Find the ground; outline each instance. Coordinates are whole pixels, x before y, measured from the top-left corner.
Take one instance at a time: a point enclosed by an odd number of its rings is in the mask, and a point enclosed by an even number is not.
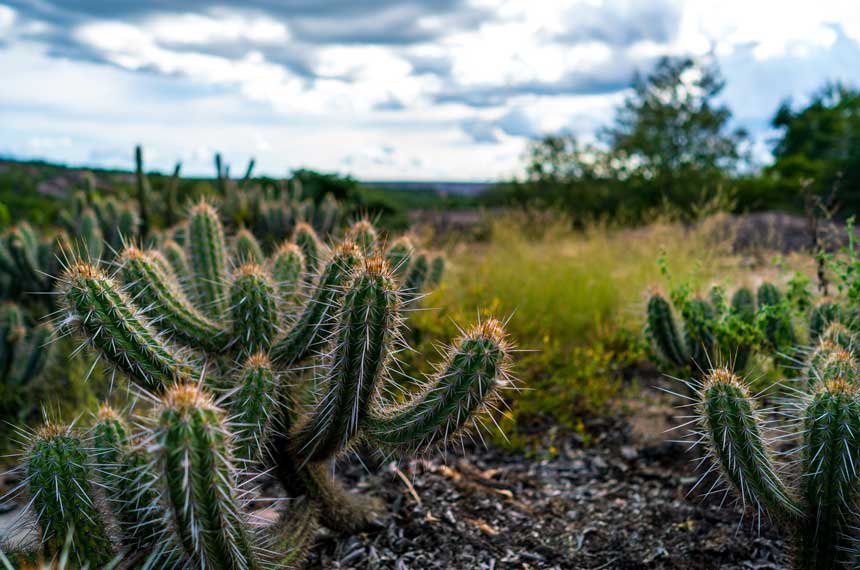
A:
[[[778,532],[765,520],[759,530],[753,517],[744,517],[737,505],[720,506],[722,494],[705,499],[690,490],[698,479],[694,466],[695,453],[672,441],[678,434],[665,432],[674,422],[671,398],[641,381],[641,391],[614,417],[591,420],[586,425],[590,438],[587,443],[575,433],[548,428],[531,451],[514,453],[492,446],[471,445],[445,455],[404,463],[375,466],[353,460],[339,466],[338,476],[358,492],[375,494],[385,502],[389,513],[376,531],[343,538],[322,530],[315,543],[308,565],[311,570],[550,569],[785,569],[785,547]],[[0,516],[0,529],[15,516],[14,508],[5,507],[12,511]]]
[[[785,569],[785,547],[778,532],[767,522],[744,516],[737,505],[720,506],[724,495],[703,498],[699,492],[688,493],[698,479],[694,463],[696,453],[670,441],[676,434],[664,432],[674,413],[665,396],[646,386],[640,398],[630,403],[626,416],[591,421],[587,427],[593,437],[586,446],[576,435],[547,434],[559,447],[539,452],[549,456],[544,459],[477,446],[439,458],[411,462],[396,469],[390,465],[371,475],[356,462],[342,467],[340,475],[365,492],[370,491],[385,499],[391,514],[380,531],[342,539],[326,534],[318,539],[309,566],[314,569],[641,569]]]

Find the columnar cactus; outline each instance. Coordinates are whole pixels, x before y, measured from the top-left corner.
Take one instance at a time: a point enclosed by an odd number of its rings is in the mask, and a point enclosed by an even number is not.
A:
[[[860,458],[857,451],[860,444],[860,366],[853,351],[854,341],[839,324],[834,324],[824,333],[811,357],[807,371],[806,392],[798,394],[794,408],[799,411],[796,423],[801,454],[800,462],[795,462],[800,472],[793,487],[786,480],[787,465],[778,465],[776,453],[767,438],[768,420],[742,380],[728,369],[718,368],[709,372],[697,387],[698,426],[692,437],[705,442],[709,455],[746,506],[766,512],[791,531],[797,568],[826,570],[854,567],[853,553],[857,542],[856,509],[860,480],[857,469]],[[779,440],[787,437],[780,429]]]
[[[727,304],[721,288],[715,286],[707,300],[703,296],[673,295],[676,310],[680,315],[683,327],[676,325],[672,304],[659,292],[653,290],[648,299],[646,313],[646,332],[661,360],[679,368],[688,368],[700,374],[722,363],[730,363],[733,370],[740,371],[745,368],[754,349],[764,345],[780,364],[791,364],[788,354],[796,349],[797,338],[793,331],[790,310],[775,287],[766,283],[759,288],[757,305],[751,290],[744,287],[737,289]]]
[[[481,322],[453,344],[429,382],[408,401],[395,401],[388,395],[399,371],[395,353],[404,349],[403,328],[404,291],[383,257],[348,240],[326,249],[307,228],[296,235],[310,238],[303,244],[284,244],[261,263],[229,259],[218,214],[210,206],[198,205],[191,212],[186,250],[191,269],[187,283],[177,279],[166,256],[129,245],[117,256],[118,271],[112,276],[88,261],[73,261],[62,278],[63,324],[81,334],[114,369],[126,375],[147,403],[133,432],[115,412],[103,407],[93,430],[93,458],[121,536],[103,547],[147,562],[149,568],[199,568],[252,569],[299,563],[316,521],[338,531],[358,531],[376,518],[372,501],[346,493],[332,476],[332,462],[360,441],[386,453],[406,453],[438,446],[475,424],[509,382],[510,349],[501,322],[491,319]],[[294,504],[275,525],[253,528],[246,503],[256,489],[242,486],[263,469],[277,476]],[[313,279],[299,282],[309,256],[321,267]],[[53,519],[40,521],[42,529],[57,527]],[[87,550],[81,548],[76,555],[89,561]]]
[[[27,325],[20,307],[12,303],[4,303],[0,308],[0,418],[11,420],[14,414],[22,415],[30,411],[24,407],[24,395],[29,387],[40,377],[54,349],[52,344],[53,326],[49,323],[44,323],[32,328]]]
[[[59,259],[62,251],[70,249],[68,237],[63,231],[51,238],[42,237],[26,222],[21,222],[0,235],[0,287],[3,291],[5,298],[32,301],[38,299],[33,294],[42,294],[50,292],[53,286],[53,277],[59,269]]]

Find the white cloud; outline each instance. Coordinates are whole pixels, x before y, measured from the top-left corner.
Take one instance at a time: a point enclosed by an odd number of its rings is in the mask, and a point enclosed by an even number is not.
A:
[[[729,84],[725,95],[743,124],[762,130],[780,98],[804,94],[827,79],[860,80],[855,56],[860,53],[860,3],[819,0],[815,3],[737,0],[640,0],[472,0],[462,11],[474,19],[455,25],[457,13],[423,11],[423,4],[391,5],[378,17],[317,13],[296,18],[248,3],[196,11],[177,0],[175,12],[144,10],[122,19],[122,11],[71,19],[66,27],[37,13],[0,5],[0,71],[8,80],[0,91],[0,152],[129,167],[131,147],[138,141],[147,145],[147,160],[166,170],[179,158],[188,173],[209,174],[215,149],[239,165],[255,154],[260,171],[280,175],[288,168],[348,169],[361,178],[493,179],[514,172],[527,138],[566,129],[586,139],[612,119],[613,108],[625,96],[624,84],[635,68],[666,54],[717,54]],[[391,33],[397,41],[372,41],[378,33]],[[408,32],[392,28],[409,21]]]

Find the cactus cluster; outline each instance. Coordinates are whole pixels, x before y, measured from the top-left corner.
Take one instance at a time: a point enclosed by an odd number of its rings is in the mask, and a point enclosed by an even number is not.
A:
[[[334,460],[361,444],[386,454],[413,453],[442,445],[482,420],[482,414],[492,409],[501,389],[511,385],[508,369],[511,350],[502,324],[494,318],[478,322],[447,348],[433,375],[406,396],[395,397],[393,387],[408,377],[397,354],[404,349],[405,308],[411,294],[402,261],[391,267],[373,227],[362,223],[340,242],[327,246],[308,226],[265,258],[250,242],[252,235],[229,241],[215,209],[203,201],[191,209],[182,247],[175,241],[164,242],[160,251],[127,245],[117,254],[114,273],[86,260],[72,261],[61,278],[62,326],[78,333],[108,364],[128,378],[137,397],[128,404],[136,418],[103,405],[89,431],[50,424],[32,434],[23,456],[26,489],[34,502],[45,556],[52,557],[68,544],[71,559],[95,568],[118,556],[133,568],[270,568],[299,566],[318,523],[337,531],[353,532],[368,526],[378,514],[374,501],[350,494],[332,477]],[[283,504],[278,522],[263,524],[249,510],[261,472],[273,474],[292,500]],[[435,271],[425,256],[424,281]]]
[[[40,377],[53,351],[52,339],[53,327],[48,323],[43,323],[33,327],[27,325],[22,309],[14,303],[7,302],[0,305],[0,418],[7,419],[26,416],[30,411],[26,404],[27,400],[24,396],[33,383]]]
[[[838,321],[825,326],[808,357],[802,387],[782,412],[795,420],[773,425],[773,420],[750,394],[748,387],[737,375],[725,368],[712,369],[696,387],[696,427],[692,435],[694,441],[704,442],[714,466],[745,505],[770,515],[789,531],[794,547],[795,565],[799,570],[814,569],[824,570],[856,567],[858,533],[856,508],[860,483],[857,469],[860,453],[860,365],[857,359],[857,340],[854,334]],[[797,456],[782,463],[776,459],[785,454],[776,448],[792,436]]]
[[[102,197],[92,189],[88,191],[79,191],[74,194],[71,207],[61,215],[60,223],[75,239],[71,246],[71,251],[91,260],[108,259],[120,249],[125,241],[138,239],[141,235],[142,225],[139,211],[135,205],[111,196]]]
[[[51,238],[41,237],[28,222],[21,222],[0,234],[0,298],[22,300],[27,296],[42,295],[51,291],[53,286],[53,278],[59,267],[60,252],[68,246],[68,239],[66,234],[62,232]]]
[[[733,370],[740,371],[746,368],[751,355],[756,352],[772,355],[777,364],[790,369],[796,364],[796,353],[801,338],[795,330],[794,308],[774,284],[765,282],[760,285],[755,294],[747,286],[736,289],[729,300],[721,288],[713,287],[708,296],[687,294],[684,290],[672,292],[672,303],[656,290],[649,295],[646,312],[646,333],[654,348],[661,363],[699,373],[709,370],[719,364],[728,363]],[[810,337],[814,339],[819,329],[835,318],[837,310],[831,303],[823,303],[810,311]],[[680,315],[681,326],[676,324],[675,313]]]

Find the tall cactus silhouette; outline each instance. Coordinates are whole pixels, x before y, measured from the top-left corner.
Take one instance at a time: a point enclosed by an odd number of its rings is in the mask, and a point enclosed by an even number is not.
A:
[[[838,338],[847,346],[855,346],[853,335],[849,339],[841,325],[835,324],[822,334],[818,347],[811,355],[807,369],[806,393],[797,395],[797,402],[792,408],[798,410],[797,420],[780,429],[780,438],[785,438],[784,430],[794,426],[800,441],[800,461],[791,463],[800,471],[795,478],[786,474],[789,465],[780,465],[777,461],[778,454],[767,437],[768,425],[773,423],[759,407],[744,382],[729,370],[720,368],[711,371],[697,387],[698,426],[691,436],[705,443],[709,456],[746,506],[766,512],[791,531],[795,564],[798,569],[835,569],[853,567],[852,551],[858,539],[855,519],[860,479],[857,470],[860,429],[860,367],[853,352],[838,345],[831,339]]]
[[[426,384],[405,401],[388,395],[403,372],[395,354],[404,349],[404,290],[386,261],[366,239],[363,248],[348,239],[327,249],[306,229],[296,233],[305,243],[282,244],[268,260],[230,259],[218,213],[209,205],[200,204],[191,209],[185,252],[173,241],[169,255],[128,245],[117,256],[118,269],[112,276],[94,263],[75,259],[60,278],[64,326],[82,335],[109,365],[129,378],[145,403],[132,424],[108,407],[99,410],[88,464],[94,463],[120,536],[98,541],[101,550],[78,539],[72,544],[76,557],[100,565],[109,554],[123,554],[149,568],[249,569],[299,566],[317,522],[339,531],[356,532],[379,516],[374,501],[347,493],[332,476],[332,462],[360,441],[385,454],[410,453],[441,445],[479,423],[481,414],[490,413],[501,390],[510,387],[510,347],[501,323],[493,318],[480,322],[456,340]],[[276,523],[255,529],[248,506],[260,470],[273,474],[293,501]],[[54,509],[45,510],[41,526],[55,528],[65,521]],[[309,256],[320,269],[302,284]],[[188,260],[188,279],[177,278],[179,259]],[[81,527],[95,541],[107,527]],[[92,509],[100,506],[85,486],[76,500],[89,496]],[[44,548],[56,553],[60,541],[52,539]],[[94,522],[105,520],[100,511],[85,515]]]

